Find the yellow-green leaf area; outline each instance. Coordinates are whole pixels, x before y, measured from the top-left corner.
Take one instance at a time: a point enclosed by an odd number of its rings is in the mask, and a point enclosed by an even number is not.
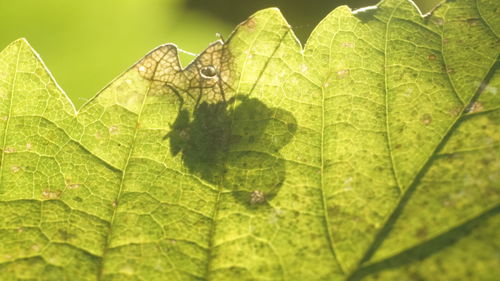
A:
[[[500,274],[498,257],[500,185],[500,102],[498,66],[499,43],[498,0],[457,0],[443,3],[429,15],[423,17],[408,0],[386,0],[374,7],[352,12],[347,6],[337,8],[320,22],[303,48],[278,9],[261,10],[239,25],[227,39],[213,42],[187,66],[180,65],[175,44],[165,44],[148,53],[77,111],[25,39],[13,42],[0,53],[0,275],[2,280],[435,280],[494,280]]]

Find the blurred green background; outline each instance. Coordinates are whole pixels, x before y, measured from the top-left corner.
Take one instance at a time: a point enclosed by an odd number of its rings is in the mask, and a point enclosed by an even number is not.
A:
[[[211,42],[217,39],[216,32],[227,37],[235,26],[257,10],[268,7],[279,7],[294,29],[300,40],[304,42],[316,24],[334,8],[341,5],[347,5],[354,9],[376,4],[379,0],[194,0],[88,0],[84,1],[50,0],[0,0],[0,50],[17,38],[25,37],[39,53],[60,85],[72,99],[77,108],[94,95],[115,77],[156,46],[169,42],[176,43],[181,49],[198,54]],[[423,14],[431,9],[441,0],[416,0]],[[183,54],[181,58],[184,65],[193,58]]]

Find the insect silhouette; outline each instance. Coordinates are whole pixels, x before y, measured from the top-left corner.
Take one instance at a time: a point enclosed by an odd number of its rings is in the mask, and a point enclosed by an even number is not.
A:
[[[171,44],[161,46],[146,56],[136,67],[142,77],[151,82],[148,94],[157,96],[152,100],[163,102],[163,95],[168,95],[170,102],[166,108],[173,109],[179,104],[178,114],[165,130],[164,141],[168,140],[170,156],[181,159],[185,169],[190,173],[214,185],[234,191],[234,197],[251,206],[264,205],[276,195],[285,179],[285,163],[279,156],[279,150],[292,139],[296,129],[296,119],[289,113],[276,107],[269,107],[258,99],[236,92],[230,85],[239,74],[232,64],[232,55],[221,39],[212,44],[184,69],[180,66],[177,47]]]

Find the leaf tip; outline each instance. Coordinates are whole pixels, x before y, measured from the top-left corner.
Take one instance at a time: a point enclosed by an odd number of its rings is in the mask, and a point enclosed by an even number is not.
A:
[[[8,49],[17,47],[22,46],[22,45],[31,47],[29,43],[26,38],[22,37],[13,41],[6,46],[3,50],[7,50]]]
[[[13,43],[28,44],[29,46],[29,44],[28,40],[24,37],[20,37],[22,38],[19,38],[12,42]]]
[[[280,9],[277,7],[272,7],[264,9],[258,11],[248,18],[248,19],[252,19],[257,17],[266,18],[274,18],[279,21],[285,23],[285,25],[290,26],[287,21]],[[243,23],[248,22],[248,20]]]

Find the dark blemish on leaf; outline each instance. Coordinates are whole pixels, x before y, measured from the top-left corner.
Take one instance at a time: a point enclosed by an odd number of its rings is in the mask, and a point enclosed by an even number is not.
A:
[[[429,114],[425,114],[421,116],[421,120],[424,125],[428,125],[431,124],[432,120],[432,116]]]
[[[67,231],[68,230],[63,229],[59,229],[58,232],[62,240],[66,241],[77,237],[78,236],[74,234]]]
[[[445,38],[442,40],[443,44],[448,44],[449,43],[449,39],[447,38]]]
[[[423,226],[418,229],[416,233],[416,237],[422,240],[426,238],[428,234],[428,232],[427,227]]]
[[[434,61],[435,59],[436,61],[436,57],[437,58],[435,54],[429,54],[428,56],[428,60]]]
[[[479,24],[479,20],[476,18],[470,18],[472,19],[467,19],[467,24],[471,26],[477,26]]]
[[[81,197],[77,196],[73,198],[73,200],[80,203],[84,201],[83,200]]]
[[[447,67],[446,72],[450,74],[454,74],[455,72],[456,71],[452,68],[448,68]]]
[[[425,277],[421,276],[421,274],[415,271],[411,271],[413,272],[409,272],[409,278],[410,276],[411,280],[416,281],[426,281],[427,279]]]
[[[437,25],[442,26],[444,23],[444,19],[440,18],[435,18],[434,21]]]
[[[111,204],[113,208],[116,208],[118,204],[117,201],[113,201]]]
[[[328,215],[333,217],[337,217],[339,214],[341,210],[340,206],[336,205],[332,205],[334,206],[328,207],[327,212],[328,210]]]

